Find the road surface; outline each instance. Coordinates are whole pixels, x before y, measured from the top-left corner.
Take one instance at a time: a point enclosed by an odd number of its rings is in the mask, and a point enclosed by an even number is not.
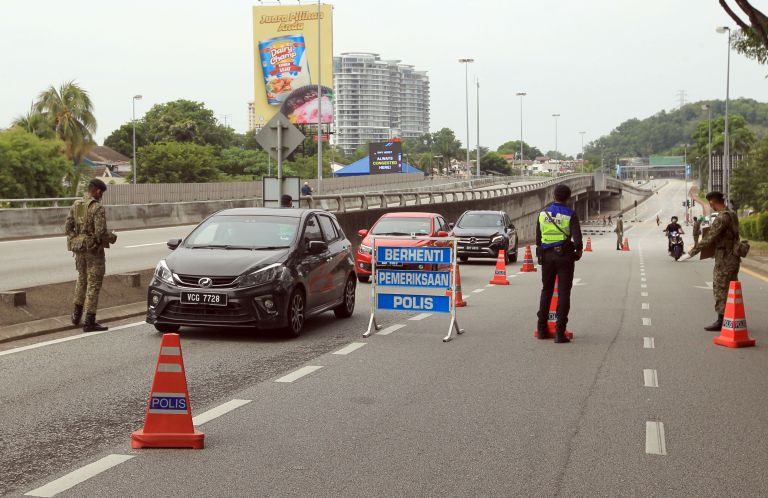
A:
[[[440,342],[449,325],[445,315],[385,314],[383,331],[364,340],[370,287],[358,287],[358,310],[350,320],[336,320],[331,314],[312,320],[299,340],[284,340],[275,334],[232,333],[224,330],[182,331],[182,344],[194,415],[221,415],[198,426],[206,435],[205,450],[131,450],[129,433],[141,427],[160,337],[145,324],[49,344],[51,336],[3,346],[0,363],[4,378],[0,406],[0,493],[75,497],[132,496],[768,496],[768,417],[763,394],[768,391],[768,310],[764,305],[767,279],[741,273],[748,324],[758,347],[736,350],[714,346],[703,326],[715,319],[710,289],[712,261],[672,262],[654,215],[681,215],[682,182],[673,182],[641,207],[645,221],[628,230],[631,252],[615,251],[613,236],[594,237],[593,248],[578,264],[569,327],[577,337],[571,345],[533,339],[541,272],[520,274],[518,263],[509,268],[511,286],[489,286],[494,263],[471,261],[461,267],[463,291],[469,305],[458,312],[466,333],[447,344]]]

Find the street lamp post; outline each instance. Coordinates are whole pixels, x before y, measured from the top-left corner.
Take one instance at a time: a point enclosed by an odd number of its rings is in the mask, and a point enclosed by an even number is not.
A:
[[[729,95],[730,73],[731,32],[730,28],[726,26],[716,28],[717,33],[727,33],[727,59],[726,82],[725,119],[724,117],[724,145],[723,168],[723,188],[726,199],[730,203],[730,147],[729,124]]]
[[[468,58],[462,58],[457,61],[465,65],[465,94],[466,116],[466,161],[467,168],[471,167],[470,166],[470,147],[469,142],[470,138],[469,117],[469,104],[468,81],[468,64],[474,62],[474,59]]]
[[[689,208],[688,204],[689,200],[688,179],[688,174],[687,153],[688,143],[683,144],[684,148],[684,166],[685,198],[685,221],[687,225],[689,218]]]
[[[476,101],[477,127],[477,131],[476,156],[476,176],[479,177],[480,175],[480,122],[479,101],[480,91],[479,78],[476,81],[477,90]]]
[[[523,97],[528,94],[525,92],[519,92],[515,94],[520,97],[520,146],[521,176],[522,176],[524,155],[523,154]]]
[[[586,132],[584,131],[580,131],[578,132],[581,136],[581,172],[583,173],[585,172],[585,168],[584,147],[584,136]]]
[[[712,149],[711,151],[712,143],[711,113],[711,105],[705,104],[701,108],[708,111],[708,179],[707,190],[708,192],[712,190]],[[699,176],[699,182],[701,188],[700,174]]]
[[[323,167],[322,138],[322,93],[321,38],[321,0],[317,1],[317,35],[318,39],[317,58],[317,72],[318,76],[317,87],[318,111],[317,122],[317,150],[318,154],[317,173],[317,195],[321,194],[322,190]],[[282,155],[282,150],[277,152]]]
[[[558,119],[560,116],[560,114],[552,114],[553,119],[554,117],[555,123],[555,149],[554,149],[556,156],[558,152]]]
[[[132,134],[133,162],[133,174],[132,183],[135,185],[137,182],[137,170],[136,147],[136,129],[135,110],[135,106],[136,100],[140,100],[144,97],[141,95],[134,95],[132,101],[132,125],[133,129]]]

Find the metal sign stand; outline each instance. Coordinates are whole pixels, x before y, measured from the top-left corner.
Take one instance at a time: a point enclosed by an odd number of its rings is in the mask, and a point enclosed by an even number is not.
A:
[[[383,236],[372,236],[372,255],[371,314],[367,331],[362,336],[366,338],[370,337],[376,331],[381,330],[382,326],[378,324],[376,317],[378,288],[377,277],[377,263],[378,259],[377,250],[377,240],[413,240],[436,241],[445,241],[449,242],[451,250],[450,275],[450,285],[451,295],[449,299],[449,311],[451,318],[449,328],[447,335],[443,338],[443,342],[449,342],[453,337],[454,330],[458,336],[462,334],[466,331],[460,327],[457,318],[457,312],[455,304],[457,265],[458,265],[456,251],[456,238],[451,237]]]

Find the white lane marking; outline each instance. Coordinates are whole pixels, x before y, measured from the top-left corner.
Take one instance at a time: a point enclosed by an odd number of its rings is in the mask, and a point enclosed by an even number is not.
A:
[[[709,281],[705,282],[706,286],[693,286],[696,288],[704,289],[709,290],[713,290],[713,282]]]
[[[347,355],[361,348],[366,345],[366,343],[358,342],[354,342],[341,349],[331,354],[338,355]]]
[[[644,387],[658,387],[658,375],[656,369],[644,369],[643,371],[644,383]]]
[[[650,308],[650,303],[641,303],[641,308],[644,310],[649,310]]]
[[[109,469],[134,457],[134,455],[128,455],[112,454],[69,473],[41,487],[35,489],[26,493],[25,496],[48,497],[52,497],[77,485]]]
[[[124,248],[128,249],[132,248],[145,247],[151,246],[164,245],[168,243],[166,242],[158,242],[156,243],[152,243],[138,244],[134,245],[124,246]]]
[[[646,326],[652,326],[652,322],[650,317],[643,317],[642,320],[643,325]]]
[[[463,296],[464,301],[465,300],[470,298],[473,296],[470,294]]]
[[[405,324],[397,324],[390,326],[382,330],[377,333],[379,335],[388,335],[406,326]]]
[[[487,288],[493,287],[493,284],[489,284],[491,283],[487,284],[484,286]]]
[[[641,296],[644,297],[648,297],[648,292],[641,292]]]
[[[646,349],[654,349],[655,347],[655,341],[653,337],[644,337],[643,340],[643,347]]]
[[[127,324],[111,328],[107,331],[84,333],[62,338],[42,342],[3,351],[0,351],[0,356],[8,355],[42,347],[58,344],[78,339],[97,336],[102,334],[134,327],[145,324],[145,322],[134,322],[136,323]]]
[[[644,277],[642,277],[641,280],[643,282],[647,282],[647,279]]]
[[[252,400],[233,399],[198,415],[192,418],[193,425],[198,426],[202,425],[231,411],[232,411],[251,402]]]
[[[419,314],[410,318],[409,319],[409,320],[414,321],[420,321],[429,317],[432,316],[432,313],[423,313]]]
[[[588,285],[585,283],[581,283],[582,278],[574,278],[573,281],[572,286],[583,286]]]
[[[471,292],[475,293],[480,293],[485,291],[485,289],[483,288],[479,288],[481,289],[476,289]]]
[[[643,288],[647,288],[647,284],[641,284],[640,287]]]
[[[279,378],[274,381],[276,382],[287,383],[291,383],[322,368],[322,366],[313,366],[309,365],[301,368],[291,373]]]
[[[662,455],[667,455],[665,440],[664,424],[662,422],[652,421],[646,421],[646,438],[645,449],[647,454]]]

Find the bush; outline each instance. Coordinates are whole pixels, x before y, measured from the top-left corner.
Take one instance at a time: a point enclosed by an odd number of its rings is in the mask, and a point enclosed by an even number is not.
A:
[[[739,221],[740,235],[744,238],[749,240],[764,241],[768,241],[768,212],[756,214],[742,218]]]
[[[768,212],[764,212],[759,214],[756,221],[755,234],[754,238],[757,240],[768,241]]]
[[[741,237],[751,240],[755,240],[754,236],[753,236],[756,223],[755,217],[749,216],[751,217],[745,217],[739,220],[739,229]]]

